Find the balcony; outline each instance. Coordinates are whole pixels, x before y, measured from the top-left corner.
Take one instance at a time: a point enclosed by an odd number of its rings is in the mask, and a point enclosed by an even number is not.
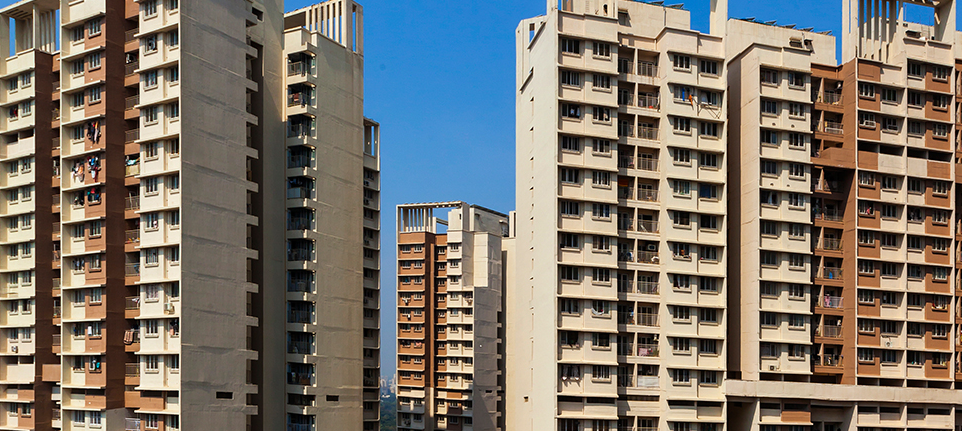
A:
[[[134,29],[128,30],[125,33],[125,42],[132,42],[137,39],[135,36],[139,31],[139,27]]]
[[[660,259],[658,252],[644,251],[642,252],[638,252],[637,262],[645,264],[659,264]]]
[[[312,293],[312,282],[307,280],[292,280],[288,282],[288,287],[287,291],[291,292]]]
[[[640,158],[637,169],[645,171],[654,172],[658,172],[659,168],[659,160],[655,158]]]
[[[140,130],[138,127],[137,129],[127,130],[125,133],[125,143],[131,143],[139,139],[140,137]]]
[[[843,308],[843,298],[841,297],[826,295],[824,295],[820,301],[816,305],[823,308],[838,309]]]
[[[657,141],[658,139],[658,129],[654,127],[639,127],[638,134],[637,138],[646,140]]]
[[[655,234],[659,233],[659,222],[652,220],[638,220],[638,231],[642,233],[648,233]]]
[[[288,342],[288,353],[294,354],[298,354],[307,355],[313,354],[313,341],[296,341],[292,340]]]
[[[288,95],[288,107],[295,107],[299,106],[302,107],[310,105],[312,102],[309,92],[296,92]]]
[[[650,189],[639,189],[638,191],[637,200],[644,202],[658,202],[658,191]]]
[[[309,69],[308,65],[305,62],[300,61],[288,63],[288,76],[301,76],[306,75],[308,69]]]
[[[843,274],[842,268],[830,267],[826,267],[822,269],[821,278],[831,280],[842,280],[842,272]]]
[[[53,314],[53,318],[60,318],[62,315],[62,311],[61,306],[54,306]]]
[[[287,189],[287,199],[307,199],[310,195],[309,190],[304,187],[292,187]]]
[[[315,431],[314,425],[310,424],[293,424],[289,423],[287,426],[287,431]]]
[[[125,298],[125,310],[140,310],[140,296],[129,296]]]
[[[288,310],[288,323],[310,324],[313,323],[313,312],[309,310]]]
[[[293,248],[288,250],[288,261],[313,261],[313,250],[308,248]]]
[[[132,244],[139,243],[140,237],[140,229],[134,229],[132,230],[125,230],[125,244]]]
[[[637,74],[641,76],[652,77],[658,77],[658,66],[653,62],[638,62]]]
[[[656,111],[660,109],[660,97],[656,95],[642,95],[640,94],[638,98],[638,107],[645,109],[656,110]]]
[[[822,250],[835,251],[841,251],[841,240],[836,238],[823,238],[818,248]]]
[[[816,331],[816,336],[820,337],[831,338],[841,338],[842,334],[842,327],[835,325],[825,325],[819,327]]]
[[[288,168],[307,168],[311,167],[311,155],[301,154],[297,155],[293,154],[288,157]]]
[[[138,263],[127,263],[125,266],[125,275],[128,276],[139,276],[140,274],[140,264]]]
[[[839,92],[834,92],[826,91],[820,98],[816,100],[816,103],[821,103],[833,105],[841,105],[842,101],[842,94]]]
[[[655,295],[659,294],[659,282],[638,282],[637,293],[642,294],[646,294]]]
[[[291,123],[288,129],[288,138],[301,138],[306,137],[312,135],[311,126],[306,123]]]
[[[125,200],[125,210],[130,211],[136,211],[140,209],[140,196],[128,196]]]
[[[827,221],[832,222],[839,222],[843,221],[843,214],[836,212],[828,212],[824,213],[815,213],[815,219]]]
[[[132,61],[134,62],[129,62],[125,64],[125,76],[130,76],[134,74],[135,72],[139,67],[139,61]]]
[[[818,128],[818,131],[830,134],[841,135],[843,134],[843,128],[842,123],[838,122],[826,121],[822,121]]]
[[[639,313],[637,320],[637,325],[649,327],[659,327],[659,318],[658,314],[650,313]]]
[[[826,354],[822,355],[813,355],[813,359],[814,365],[824,367],[842,367],[842,356],[838,354]]]
[[[135,108],[139,103],[140,97],[139,99],[139,95],[134,95],[136,96],[127,97],[125,100],[125,109],[127,110],[131,110]]]
[[[618,137],[634,137],[634,129],[632,125],[624,123],[618,125]]]
[[[140,174],[140,166],[139,162],[136,164],[130,165],[126,165],[125,168],[125,176],[128,177],[132,177]]]

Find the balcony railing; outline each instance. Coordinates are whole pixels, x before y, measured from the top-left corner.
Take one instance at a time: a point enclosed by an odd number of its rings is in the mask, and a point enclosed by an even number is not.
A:
[[[129,296],[125,298],[125,308],[128,310],[135,310],[140,309],[140,296]]]
[[[125,109],[128,110],[134,109],[135,106],[139,104],[139,99],[140,101],[139,95],[134,95],[136,96],[127,97],[125,100]]]
[[[129,377],[135,377],[140,375],[140,363],[125,363],[125,375]]]
[[[638,285],[637,292],[641,294],[659,294],[659,282],[639,282]]]
[[[298,292],[309,293],[312,291],[311,286],[311,282],[303,280],[293,280],[288,282],[288,292]]]
[[[294,123],[289,126],[288,137],[294,138],[310,136],[312,134],[310,125]]]
[[[619,124],[618,129],[618,137],[634,137],[634,129],[632,125],[628,124]]]
[[[292,187],[287,189],[287,199],[305,199],[309,197],[309,193],[307,189],[303,187]]]
[[[314,425],[308,424],[293,424],[289,423],[287,426],[287,431],[316,431]]]
[[[817,213],[815,216],[816,219],[820,219],[826,221],[837,222],[841,222],[843,219],[843,215],[836,212],[830,213]]]
[[[60,109],[58,108],[53,108],[52,113],[52,120],[59,120],[60,118]],[[54,148],[59,148],[59,138],[54,138],[57,142]]]
[[[657,344],[639,344],[636,350],[633,350],[638,353],[634,356],[641,357],[659,357],[659,348]]]
[[[288,99],[288,107],[303,106],[308,106],[311,102],[311,98],[309,94],[304,92],[297,92],[289,94]]]
[[[832,367],[842,367],[842,356],[838,354],[826,354],[824,355],[817,355],[813,356],[813,360],[815,365],[819,366]]]
[[[841,250],[841,240],[836,238],[823,238],[820,248],[824,250],[837,251]]]
[[[655,63],[651,62],[638,62],[638,75],[650,77],[656,77],[658,74],[658,67]]]
[[[314,221],[312,217],[293,217],[288,220],[287,230],[309,230],[313,229]]]
[[[125,209],[135,211],[140,209],[140,196],[128,196],[125,200]]]
[[[826,325],[818,328],[816,335],[821,337],[832,338],[841,338],[842,330],[841,332],[842,327],[834,325]]]
[[[632,96],[630,93],[626,92],[619,92],[618,97],[618,104],[621,105],[632,105],[633,103]]]
[[[136,276],[140,274],[140,264],[138,263],[127,263],[125,266],[125,275],[128,276]]]
[[[139,27],[134,29],[128,30],[125,33],[125,42],[131,42],[137,39],[135,36],[139,31]]]
[[[649,189],[638,189],[638,196],[637,200],[645,202],[658,202],[658,191]]]
[[[823,269],[822,274],[822,278],[826,279],[835,280],[842,280],[842,272],[843,274],[842,268],[827,267]]]
[[[840,135],[843,134],[843,128],[842,123],[838,122],[827,121],[823,121],[819,129],[821,131],[825,133]]]
[[[288,261],[313,261],[313,251],[309,249],[292,249],[288,251]]]
[[[55,346],[61,346],[62,344],[62,335],[60,334],[53,334],[52,339],[52,345]]]
[[[835,296],[825,295],[820,300],[818,305],[824,308],[841,309],[843,304],[843,298]]]
[[[61,306],[54,306],[53,314],[53,318],[60,318],[62,315],[62,311]]]
[[[293,62],[288,64],[288,76],[305,75],[308,68],[306,63],[298,61],[299,62]]]
[[[840,105],[842,100],[842,94],[835,92],[830,92],[826,91],[822,96],[818,102],[828,104],[836,105]]]
[[[638,167],[639,170],[649,171],[653,172],[657,172],[659,169],[659,160],[655,158],[639,158]]]
[[[642,251],[644,252],[638,252],[637,262],[641,263],[650,264],[658,264],[660,259],[658,252]]]
[[[660,109],[660,97],[655,95],[639,95],[638,100],[638,107],[645,109],[658,110]]]
[[[139,67],[139,61],[133,61],[135,62],[126,63],[125,66],[125,76],[129,76],[134,74],[135,72]]]
[[[128,143],[133,142],[139,139],[140,137],[140,130],[139,128],[137,129],[127,130],[125,133],[125,142]]]
[[[638,231],[644,233],[659,233],[659,222],[651,220],[638,220]]]
[[[291,155],[288,159],[288,168],[299,168],[310,167],[311,163],[311,157],[308,155]]]
[[[130,177],[135,176],[140,174],[140,164],[138,163],[139,164],[129,165],[125,166],[125,176]]]
[[[639,313],[638,315],[637,324],[641,326],[655,327],[659,327],[659,318],[658,314],[650,313]]]
[[[658,140],[658,128],[653,127],[642,126],[644,127],[639,127],[638,134],[638,139],[651,140]]]
[[[288,310],[288,322],[293,323],[310,324],[313,320],[313,313],[308,310]]]
[[[290,341],[288,344],[288,353],[297,354],[313,354],[313,343],[309,341]]]
[[[618,162],[618,167],[621,168],[634,168],[634,162],[633,157],[629,156],[620,156]]]
[[[131,230],[125,230],[125,244],[139,243],[140,237],[140,229],[135,229]]]

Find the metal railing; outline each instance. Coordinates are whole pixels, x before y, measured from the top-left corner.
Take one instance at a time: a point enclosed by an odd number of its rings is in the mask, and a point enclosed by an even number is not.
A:
[[[288,159],[288,168],[295,168],[310,167],[311,163],[311,157],[308,155],[290,155]]]
[[[311,127],[308,125],[297,123],[292,123],[288,129],[288,137],[303,137],[311,135]]]
[[[638,220],[638,231],[644,233],[659,233],[659,222],[651,220]]]
[[[309,194],[307,189],[303,187],[293,187],[287,189],[287,199],[305,199],[309,197]]]
[[[825,267],[827,268],[823,268],[822,274],[822,278],[827,279],[833,279],[842,280],[842,268]]]
[[[135,62],[126,63],[125,66],[125,76],[129,76],[134,74],[135,72],[139,67],[139,61],[133,61]]]
[[[125,298],[125,309],[130,310],[140,309],[140,296],[129,296]]]
[[[632,125],[623,123],[618,125],[618,137],[634,137],[634,132],[633,134],[634,129]]]
[[[659,256],[658,252],[642,251],[644,252],[638,252],[637,262],[641,263],[652,264],[659,264]]]
[[[632,97],[631,93],[625,92],[619,92],[618,97],[618,104],[621,105],[632,105],[633,103]]]
[[[815,361],[815,365],[821,366],[834,367],[842,367],[842,356],[838,354],[827,354],[825,355],[816,355],[812,358]]]
[[[62,335],[60,334],[53,334],[52,339],[52,345],[55,346],[61,346],[62,344]]]
[[[313,261],[313,252],[311,249],[301,248],[295,248],[288,251],[288,261]]]
[[[841,309],[843,304],[843,298],[835,296],[826,295],[820,298],[818,305],[824,308]]]
[[[136,29],[127,30],[125,33],[125,42],[131,42],[135,40],[137,40],[136,39],[135,35],[139,32],[139,28],[134,28]]]
[[[140,375],[140,363],[125,363],[125,375],[129,377],[135,377]]]
[[[831,134],[835,134],[839,135],[843,134],[843,127],[842,123],[838,122],[827,121],[823,121],[819,129],[823,132]]]
[[[821,219],[827,221],[839,222],[843,220],[843,216],[835,211],[831,213],[820,213],[816,214],[816,219]]]
[[[135,276],[140,274],[140,264],[138,263],[127,263],[125,266],[125,275],[128,276]]]
[[[842,94],[835,92],[830,92],[826,91],[817,102],[828,104],[837,105],[841,104],[842,98]]]
[[[313,227],[314,221],[312,217],[293,217],[288,220],[287,230],[311,230]]]
[[[639,313],[637,319],[638,325],[642,326],[655,327],[659,327],[659,318],[658,314],[650,313]]]
[[[836,251],[841,250],[841,240],[836,238],[823,238],[820,248],[824,250],[829,250]]]
[[[125,244],[139,243],[140,237],[140,229],[135,229],[131,230],[125,230]]]
[[[140,137],[140,130],[138,127],[137,129],[127,130],[125,133],[125,142],[128,143],[133,142],[139,139]]]
[[[60,318],[62,315],[62,311],[61,306],[54,306],[53,309],[53,318]]]
[[[139,99],[140,101],[139,95],[134,95],[136,96],[127,97],[125,100],[125,109],[128,110],[134,109],[135,106],[139,104]]]
[[[311,282],[304,280],[293,280],[288,283],[288,292],[300,292],[309,293],[312,291],[311,286]]]
[[[826,325],[818,328],[817,333],[816,331],[817,336],[831,338],[841,338],[841,326]]]
[[[646,171],[655,172],[659,171],[659,160],[656,158],[652,158],[642,157],[644,158],[639,158],[638,165],[637,169]]]
[[[638,75],[650,77],[656,77],[658,74],[658,67],[655,63],[651,62],[638,62]]]
[[[311,98],[309,94],[305,92],[299,92],[295,93],[288,94],[288,107],[303,106],[308,106],[311,102]]]
[[[296,323],[309,324],[313,322],[313,313],[308,310],[288,310],[288,323]]]
[[[658,190],[643,189],[639,189],[638,192],[637,200],[647,202],[658,202]]]
[[[620,156],[618,162],[618,167],[621,168],[634,168],[634,162],[633,157],[629,156]]]
[[[659,294],[659,282],[638,282],[637,292],[641,294]]]
[[[135,210],[135,211],[140,209],[140,196],[129,196],[125,198],[125,209],[128,210]]]
[[[308,69],[307,63],[300,61],[297,62],[293,62],[288,64],[288,76],[305,75]]]
[[[310,341],[293,341],[293,340],[288,343],[288,353],[297,354],[313,354],[313,343]]]
[[[660,97],[655,95],[645,94],[646,95],[639,94],[638,99],[638,107],[646,109],[656,110],[660,110]]]
[[[648,140],[658,140],[658,128],[644,126],[639,128],[637,137],[641,139]]]
[[[636,349],[632,351],[638,353],[632,356],[643,357],[659,357],[659,348],[657,344],[638,344]]]

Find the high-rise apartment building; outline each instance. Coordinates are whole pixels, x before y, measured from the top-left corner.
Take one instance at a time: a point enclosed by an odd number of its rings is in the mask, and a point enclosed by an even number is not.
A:
[[[360,7],[349,1],[332,1],[284,16],[282,3],[217,0],[181,3],[176,0],[92,0],[66,1],[26,0],[0,10],[0,105],[0,163],[2,167],[0,210],[0,391],[0,429],[105,429],[109,430],[260,429],[315,430],[319,422],[360,430],[365,418],[377,421],[376,378],[368,386],[367,375],[377,375],[377,344],[363,338],[369,328],[377,340],[378,125],[363,118],[360,27],[363,20]],[[313,128],[301,133],[289,118],[318,120],[339,133],[318,136]],[[298,246],[334,231],[340,242],[324,239],[306,256]],[[340,194],[305,187],[317,180],[337,182]],[[322,57],[316,68],[300,68],[297,58]],[[323,90],[315,93],[301,90],[309,85]]]
[[[721,430],[798,431],[956,429],[962,422],[959,310],[962,220],[955,211],[959,180],[962,34],[955,31],[955,2],[843,2],[842,60],[836,59],[836,39],[827,33],[753,20],[728,20],[726,1],[711,2],[710,35],[690,30],[688,13],[680,7],[629,1],[548,1],[548,15],[522,21],[517,31],[517,230],[508,282],[507,424],[509,429],[618,430],[714,431]],[[935,25],[905,22],[906,7],[933,13]]]
[[[482,207],[461,202],[441,202],[398,205],[398,264],[398,429],[406,431],[419,430],[503,430],[503,341],[503,285],[505,266],[502,241],[509,233],[508,216]],[[434,214],[445,210],[447,218]]]
[[[691,30],[685,10],[637,2],[613,1],[563,1],[545,16],[522,21],[517,30],[517,203],[516,267],[512,290],[512,306],[520,315],[508,317],[508,429],[538,429],[554,422],[557,430],[664,429],[670,421],[698,421],[701,430],[720,429],[725,419],[726,324],[727,196],[725,51],[722,37]]]

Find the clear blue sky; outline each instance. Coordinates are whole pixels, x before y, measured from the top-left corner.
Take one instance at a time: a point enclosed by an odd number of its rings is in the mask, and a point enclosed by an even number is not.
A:
[[[365,15],[365,115],[381,122],[382,198],[382,375],[394,375],[396,344],[395,242],[396,206],[401,203],[462,200],[504,212],[514,210],[514,30],[520,20],[546,13],[546,0],[442,1],[437,0],[411,1],[361,0]],[[832,31],[836,37],[841,36],[841,1],[730,0],[729,17],[756,19]],[[686,2],[684,7],[690,11],[693,29],[708,32],[709,0]],[[909,10],[909,20],[931,24],[932,18]],[[288,1],[288,10],[306,6],[314,0]],[[666,5],[681,2],[666,0]]]

